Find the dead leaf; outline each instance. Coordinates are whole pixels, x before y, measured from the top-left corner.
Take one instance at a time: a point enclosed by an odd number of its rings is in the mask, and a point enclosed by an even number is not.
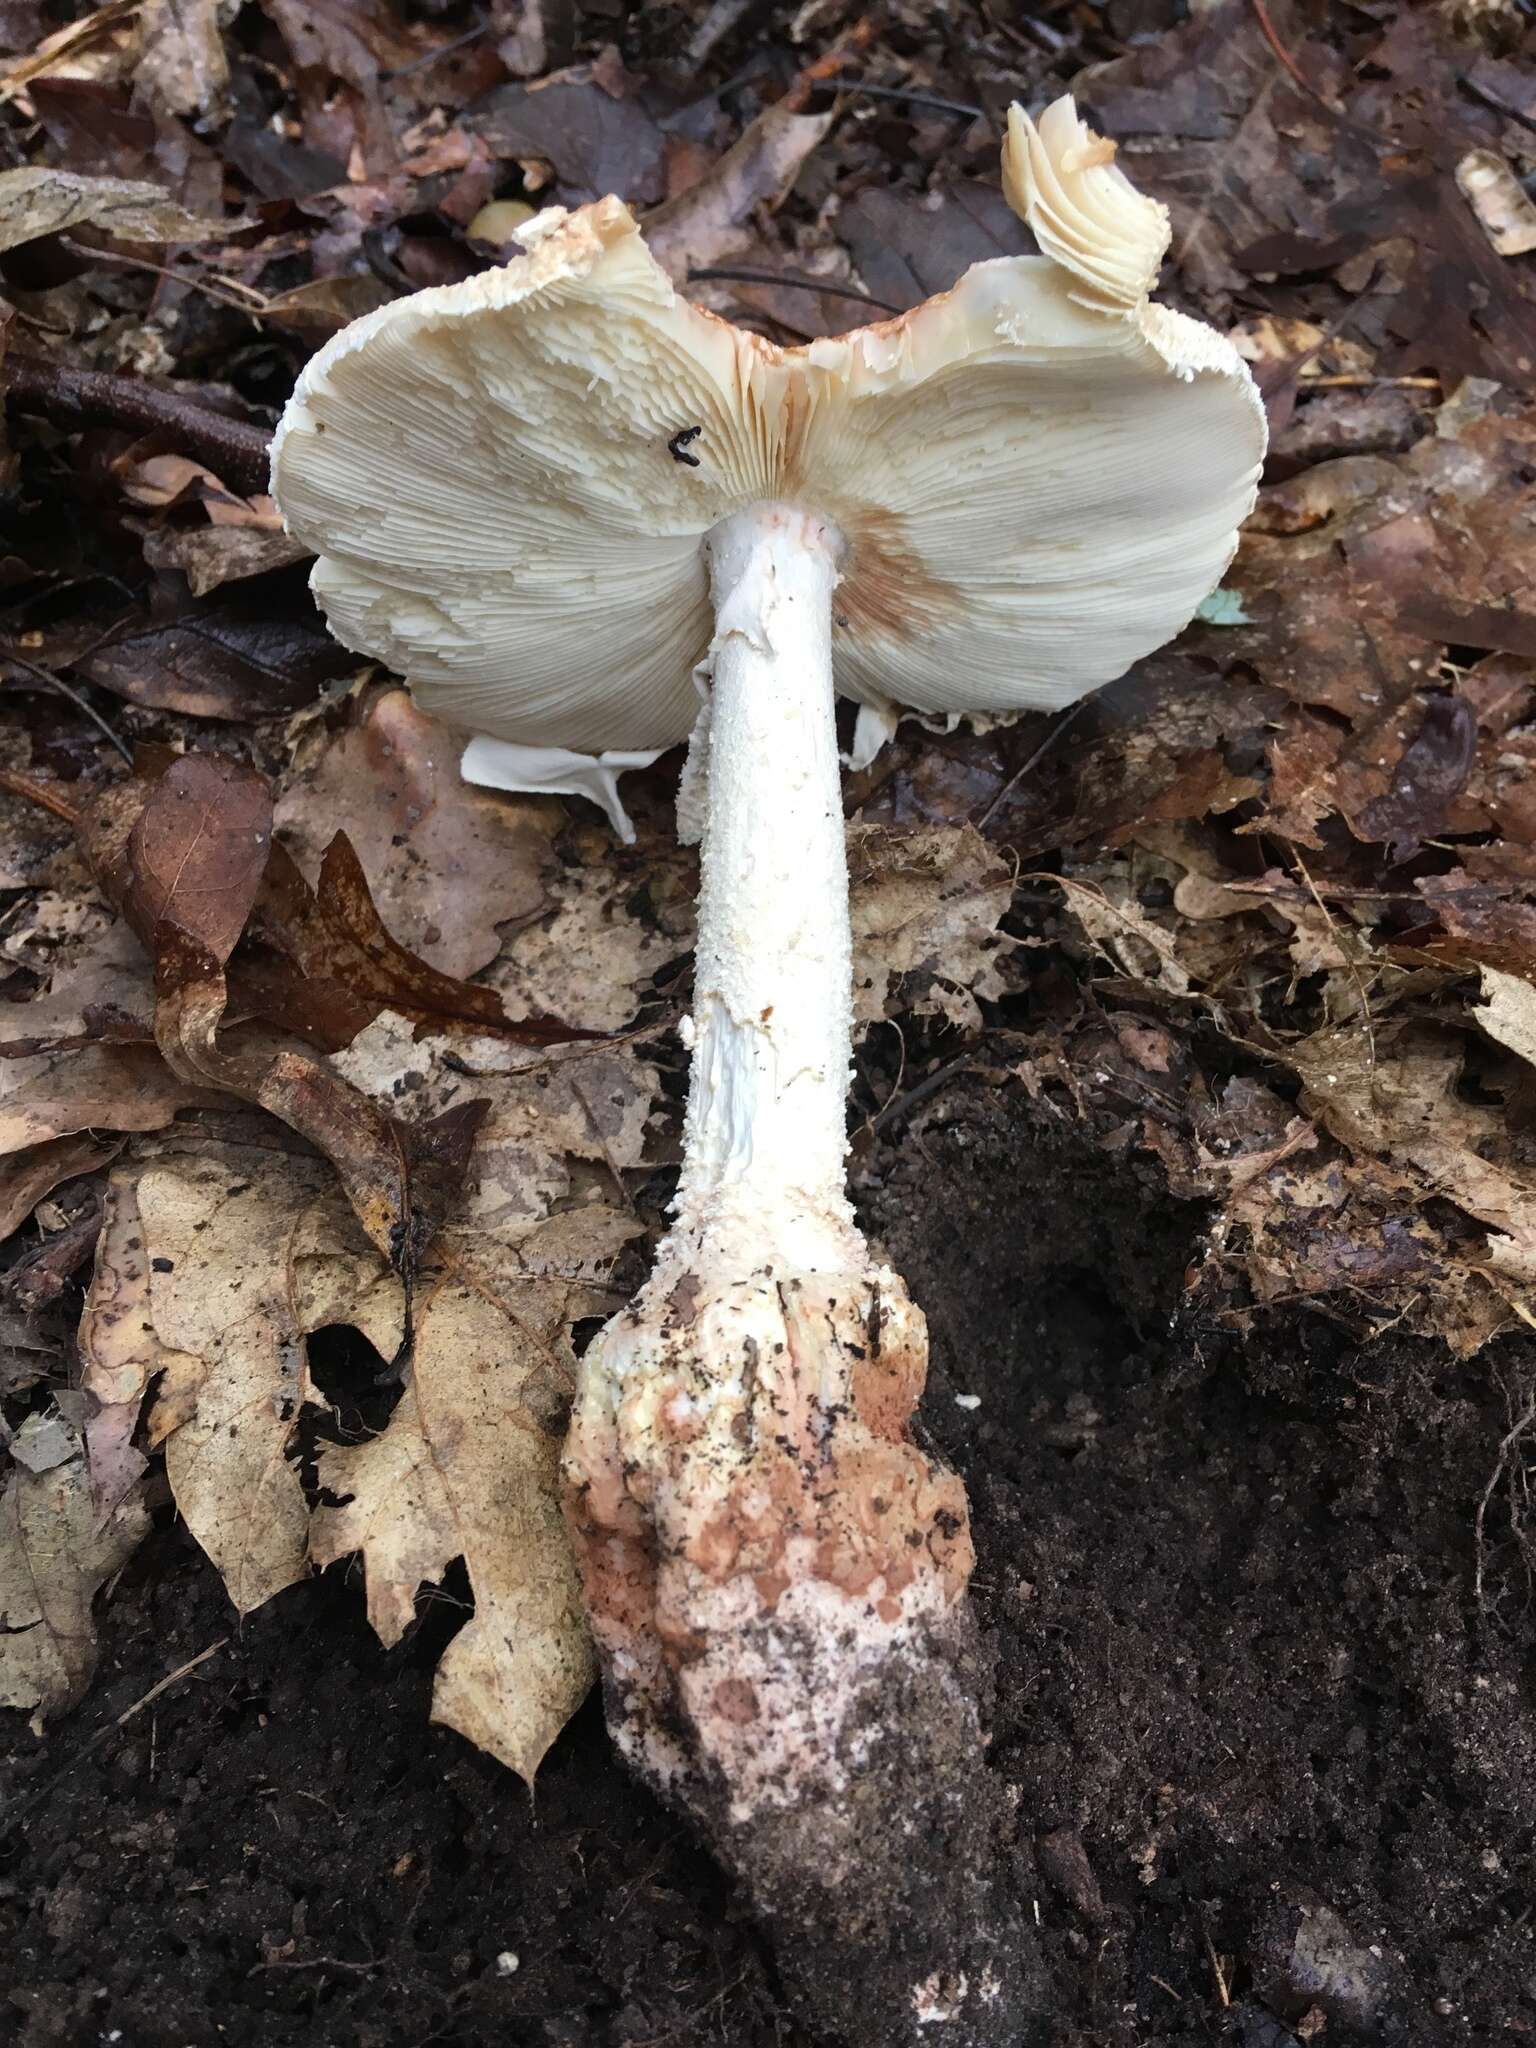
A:
[[[564,1332],[580,1308],[565,1283],[514,1281],[502,1273],[492,1295],[448,1276],[438,1280],[420,1306],[410,1382],[382,1435],[355,1447],[326,1447],[319,1456],[320,1484],[346,1503],[316,1513],[311,1548],[318,1566],[359,1550],[366,1566],[369,1617],[385,1645],[396,1643],[412,1620],[417,1591],[462,1556],[473,1588],[476,1611],[443,1654],[434,1686],[432,1718],[456,1729],[531,1783],[546,1750],[587,1692],[595,1674],[577,1574],[559,1504],[558,1462],[574,1366]]]
[[[1480,969],[1482,1001],[1472,1009],[1473,1019],[1488,1036],[1512,1051],[1529,1064],[1536,1068],[1536,988],[1528,980],[1484,964]]]
[[[51,1713],[74,1703],[89,1681],[97,1655],[92,1603],[97,1590],[126,1561],[149,1528],[148,1514],[137,1495],[124,1500],[98,1528],[83,1459],[76,1441],[73,1454],[37,1473],[15,1465],[0,1498],[0,1705]]]
[[[315,1327],[350,1320],[388,1357],[398,1348],[403,1306],[398,1286],[336,1199],[332,1177],[324,1164],[233,1146],[146,1163],[137,1175],[136,1196],[149,1275],[150,1310],[162,1383],[150,1420],[150,1441],[165,1444],[166,1470],[179,1510],[222,1576],[237,1610],[248,1612],[306,1573],[309,1513],[299,1475],[288,1456],[301,1407],[311,1396],[303,1339]],[[133,1305],[137,1291],[132,1268],[122,1275],[122,1295]],[[131,1376],[141,1358],[129,1355],[119,1369]]]
[[[99,1515],[109,1514],[147,1468],[147,1460],[134,1446],[145,1395],[158,1375],[183,1361],[158,1338],[152,1318],[150,1292],[151,1255],[146,1245],[138,1203],[139,1163],[131,1161],[113,1172],[108,1181],[94,1265],[78,1331],[82,1391],[88,1400],[84,1437],[92,1494]],[[176,1376],[184,1385],[189,1375],[181,1369]]]
[[[235,0],[146,0],[140,15],[141,49],[134,75],[135,87],[153,102],[177,116],[195,116],[212,126],[228,116],[229,66],[221,32],[239,10]]]
[[[345,832],[369,881],[373,904],[400,944],[444,974],[465,978],[494,961],[502,943],[497,927],[522,923],[546,907],[544,873],[564,809],[552,798],[513,798],[466,784],[457,770],[463,739],[415,709],[407,692],[394,687],[354,702],[354,718],[338,737],[317,726],[303,736],[276,800],[276,831],[313,882],[323,855],[338,831]]]
[[[970,826],[931,826],[899,834],[868,825],[849,828],[850,911],[854,940],[854,1018],[864,1025],[900,1009],[918,1015],[941,1015],[958,1028],[973,1031],[981,1024],[977,997],[994,998],[1002,992],[996,963],[1009,944],[998,929],[1012,898],[1013,868]]]
[[[481,99],[466,117],[466,126],[502,160],[544,160],[552,166],[561,202],[574,207],[613,193],[637,208],[653,205],[664,196],[664,136],[658,124],[637,99],[613,96],[596,78],[591,67],[580,67],[531,86],[515,83],[499,87]]]
[[[39,1202],[63,1183],[97,1171],[109,1164],[121,1148],[120,1142],[101,1139],[90,1133],[79,1133],[46,1142],[28,1151],[0,1157],[0,1240],[8,1237],[25,1222]]]
[[[131,180],[87,177],[60,169],[26,166],[0,172],[0,253],[38,238],[87,225],[118,239],[144,243],[192,243],[224,238],[252,224],[245,219],[211,220],[189,213],[159,186]]]
[[[774,103],[757,116],[708,173],[684,193],[647,213],[642,224],[648,249],[678,285],[686,283],[689,269],[717,264],[752,240],[754,214],[761,205],[776,208],[788,193],[807,158],[826,135],[834,115],[803,115]]]
[[[465,1102],[432,1120],[406,1124],[351,1086],[338,1072],[285,1045],[246,1041],[231,1051],[221,1047],[218,1036],[227,1001],[226,980],[215,956],[177,926],[163,922],[156,932],[156,1042],[172,1074],[264,1108],[326,1154],[365,1230],[410,1289],[421,1261],[458,1186],[483,1106]]]
[[[155,784],[128,840],[129,884],[124,907],[137,932],[152,936],[163,922],[176,925],[224,966],[244,929],[268,862],[272,825],[272,797],[265,778],[247,764],[219,755],[197,752],[180,757]]]
[[[169,620],[125,627],[76,663],[79,674],[133,703],[199,717],[254,721],[309,704],[326,684],[355,671],[357,660],[329,638],[313,614],[296,616],[268,590],[242,585],[241,590],[197,601]]]
[[[212,525],[205,527],[163,527],[145,535],[144,556],[151,567],[176,569],[186,576],[193,598],[200,598],[227,583],[245,580],[277,571],[308,558],[310,550],[286,535],[243,527]]]
[[[1492,150],[1476,149],[1463,156],[1456,165],[1456,183],[1478,219],[1496,253],[1508,259],[1536,251],[1536,205],[1506,160]]]
[[[126,1045],[92,1045],[80,1049],[0,1062],[0,1155],[16,1152],[85,1130],[146,1131],[161,1128],[185,1108],[220,1105],[224,1099],[212,1085],[177,1078],[152,1048]]]

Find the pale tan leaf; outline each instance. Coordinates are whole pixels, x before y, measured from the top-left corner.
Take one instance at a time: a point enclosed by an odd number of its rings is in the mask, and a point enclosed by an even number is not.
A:
[[[899,1010],[919,1015],[942,1015],[960,1028],[975,1029],[981,1020],[976,998],[1001,994],[995,962],[1011,943],[997,930],[1013,895],[1013,868],[972,827],[935,825],[901,832],[859,824],[848,831],[850,906],[854,952],[854,1018],[861,1026]]]
[[[1482,1001],[1473,1008],[1472,1016],[1487,1035],[1536,1067],[1536,987],[1521,977],[1485,965],[1480,968]]]
[[[99,1510],[109,1509],[144,1471],[147,1460],[131,1445],[144,1397],[152,1379],[175,1361],[176,1355],[160,1342],[151,1318],[150,1266],[137,1199],[138,1166],[130,1164],[115,1171],[108,1182],[95,1263],[77,1337],[82,1363],[81,1387],[93,1403],[84,1430],[93,1495]]]
[[[531,1782],[543,1756],[591,1684],[594,1671],[576,1572],[558,1502],[558,1462],[571,1363],[564,1341],[568,1288],[555,1282],[524,1283],[502,1303],[460,1281],[446,1279],[420,1304],[411,1379],[383,1434],[362,1446],[326,1448],[320,1457],[321,1484],[348,1501],[315,1514],[311,1554],[320,1566],[358,1550],[365,1560],[370,1620],[386,1645],[397,1641],[413,1617],[417,1591],[462,1556],[475,1594],[475,1614],[449,1645],[438,1670],[432,1712]]]
[[[309,1509],[288,1453],[301,1406],[310,1397],[304,1335],[381,1277],[384,1265],[343,1210],[331,1171],[324,1163],[231,1146],[215,1153],[146,1165],[137,1190],[155,1336],[172,1351],[150,1421],[151,1439],[165,1441],[167,1476],[187,1525],[221,1573],[236,1608],[248,1612],[305,1574]],[[318,1268],[332,1256],[344,1265],[344,1285],[328,1285]],[[380,1294],[397,1305],[393,1327],[398,1342],[398,1296],[386,1283]],[[391,1342],[375,1312],[372,1334]]]
[[[189,243],[224,237],[251,223],[240,220],[210,220],[186,211],[161,187],[139,181],[87,176],[51,167],[27,166],[0,172],[0,253],[43,236],[89,225],[117,239],[153,243]]]
[[[98,1528],[83,1456],[76,1453],[36,1473],[15,1466],[0,1498],[0,1705],[49,1712],[77,1699],[95,1667],[96,1642],[91,1610],[95,1592],[126,1560],[148,1529],[148,1515],[137,1494],[127,1498]]]

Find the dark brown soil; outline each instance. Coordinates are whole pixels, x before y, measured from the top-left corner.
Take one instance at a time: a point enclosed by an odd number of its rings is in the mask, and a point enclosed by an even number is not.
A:
[[[863,1189],[867,1215],[931,1314],[935,1359],[924,1427],[968,1477],[980,1550],[977,1597],[1001,1664],[992,1764],[1017,1812],[1017,1897],[1038,1928],[1062,2044],[1519,2041],[1536,2033],[1536,1727],[1520,1547],[1496,1502],[1487,1518],[1483,1610],[1474,1601],[1474,1518],[1507,1425],[1504,1393],[1533,1362],[1509,1345],[1464,1368],[1388,1333],[1369,1346],[1320,1316],[1271,1311],[1244,1334],[1175,1318],[1203,1215],[1171,1201],[1154,1171],[1023,1095],[958,1083],[897,1132]],[[515,2048],[808,2048],[785,2009],[775,1959],[686,1831],[618,1771],[591,1702],[548,1760],[533,1801],[505,1771],[426,1720],[432,1662],[463,1610],[450,1587],[393,1655],[368,1633],[357,1578],[340,1567],[236,1627],[214,1574],[168,1522],[106,1599],[102,1674],[85,1706],[38,1741],[10,1715],[0,1887],[0,2041],[92,2047]],[[224,1639],[198,1669],[115,1728],[160,1678]]]

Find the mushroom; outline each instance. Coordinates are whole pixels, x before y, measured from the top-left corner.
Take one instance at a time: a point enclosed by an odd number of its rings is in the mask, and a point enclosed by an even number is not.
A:
[[[274,489],[290,531],[319,553],[312,585],[339,638],[405,672],[420,702],[462,728],[522,747],[643,754],[692,736],[680,812],[702,828],[702,876],[684,1158],[674,1217],[647,1284],[587,1350],[564,1462],[568,1509],[620,1750],[657,1789],[695,1813],[765,1909],[806,1936],[846,1937],[882,1951],[878,2039],[904,2040],[943,2019],[948,2042],[1020,2038],[1002,1923],[983,1897],[975,1640],[964,1597],[973,1557],[962,1483],[914,1441],[908,1424],[926,1376],[926,1325],[899,1278],[860,1236],[844,1187],[852,973],[834,691],[878,712],[1003,713],[1072,702],[1174,635],[1222,575],[1253,499],[1265,443],[1264,412],[1246,367],[1225,338],[1148,298],[1169,239],[1166,209],[1136,192],[1064,98],[1034,123],[1015,107],[1004,151],[1004,189],[1043,253],[977,264],[953,288],[897,319],[786,350],[680,299],[619,199],[540,214],[518,231],[527,253],[506,267],[398,302],[344,330],[307,367],[274,446]]]

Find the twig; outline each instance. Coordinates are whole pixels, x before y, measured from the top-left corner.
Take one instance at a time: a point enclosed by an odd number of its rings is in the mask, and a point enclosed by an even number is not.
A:
[[[386,83],[409,77],[482,38],[490,31],[491,23],[482,22],[441,46],[427,52],[403,66],[380,74],[381,82]]]
[[[1536,1422],[1536,1395],[1532,1395],[1524,1410],[1501,1440],[1495,1462],[1478,1504],[1474,1524],[1475,1561],[1474,1572],[1474,1596],[1479,1611],[1484,1611],[1484,1533],[1486,1514],[1494,1492],[1507,1466],[1510,1454],[1521,1438]]]
[[[63,695],[89,721],[94,724],[131,767],[133,760],[132,751],[100,714],[71,686],[56,675],[9,649],[0,649],[0,662],[16,666],[39,682]]]
[[[89,370],[12,352],[0,367],[0,389],[11,409],[40,415],[63,427],[116,426],[142,433],[162,432],[191,457],[207,462],[227,484],[243,492],[265,492],[269,483],[271,429],[227,416],[145,380],[121,374]]]
[[[791,289],[807,290],[856,301],[886,313],[898,315],[908,309],[878,299],[857,288],[815,278],[805,273],[783,272],[749,266],[706,266],[689,269],[688,282],[722,281],[785,286]]]
[[[1020,782],[1040,761],[1086,707],[1089,699],[1081,698],[1067,709],[1034,752],[997,792],[979,819],[973,821],[976,831],[983,831],[1001,804]]]
[[[56,816],[73,829],[77,829],[81,822],[81,814],[54,785],[42,783],[11,769],[0,767],[0,787]]]
[[[1304,91],[1332,113],[1337,113],[1320,91],[1305,75],[1294,58],[1282,43],[1267,10],[1266,0],[1252,0],[1252,7],[1264,38],[1285,70]]]
[[[941,1089],[949,1081],[974,1064],[974,1054],[968,1051],[936,1070],[901,1096],[887,1103],[872,1119],[868,1127],[877,1134],[886,1124],[905,1115]]]
[[[989,119],[985,109],[978,105],[954,101],[917,90],[882,86],[843,76],[835,76],[825,81],[828,85],[842,91],[869,97],[909,103],[972,119]]]
[[[150,1705],[167,1691],[227,1645],[230,1639],[226,1637],[218,1640],[159,1681],[137,1701],[119,1715],[112,1725],[119,1729],[146,1707]]]
[[[160,1680],[147,1692],[112,1721],[101,1728],[61,1767],[61,1772],[71,1770],[87,1760],[115,1732],[119,1731],[140,1712],[229,1644],[230,1637],[218,1640]],[[0,1828],[10,1828],[50,1793],[56,1779],[35,1788],[0,1815]]]

